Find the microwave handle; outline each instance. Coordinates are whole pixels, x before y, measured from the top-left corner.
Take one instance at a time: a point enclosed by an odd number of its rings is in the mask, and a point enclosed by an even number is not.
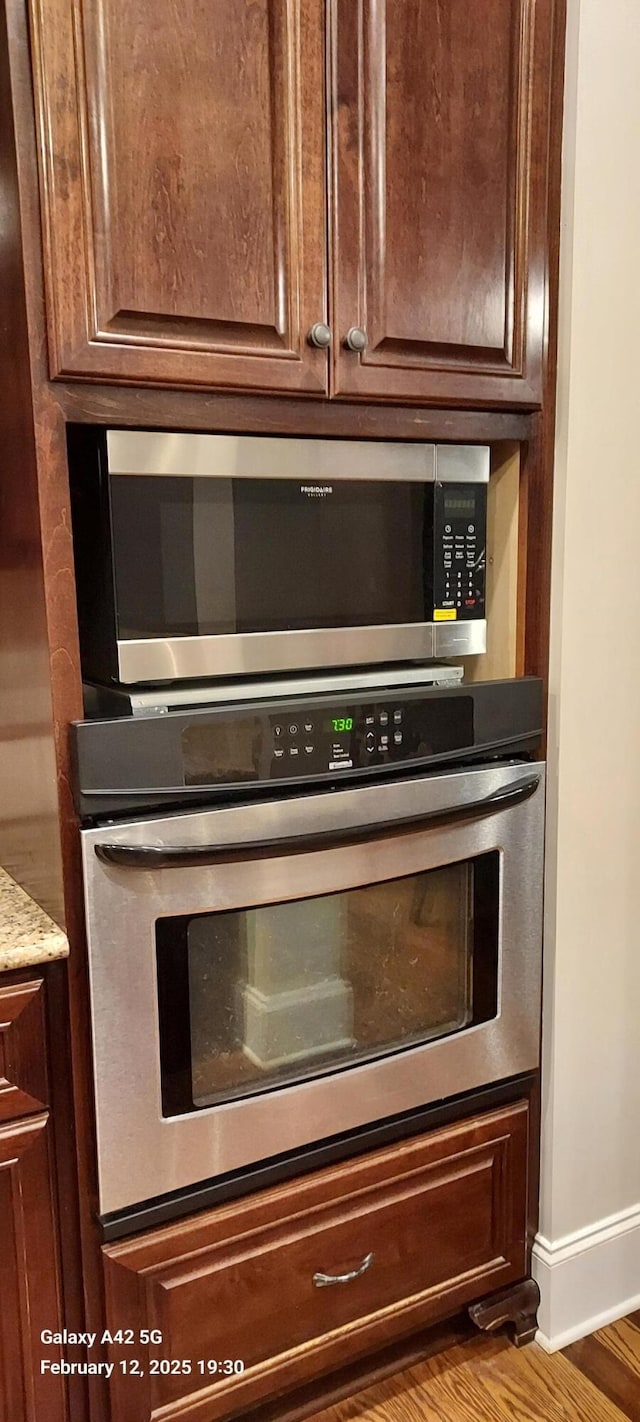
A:
[[[532,796],[540,783],[541,776],[537,775],[514,787],[505,787],[485,797],[456,806],[376,824],[365,824],[337,830],[332,829],[299,835],[223,845],[201,845],[167,846],[102,843],[95,844],[95,853],[102,862],[123,868],[158,869],[193,867],[295,853],[311,852],[347,842],[356,842],[367,837],[376,837],[389,831],[427,822],[442,824],[471,816],[478,817],[514,807]]]

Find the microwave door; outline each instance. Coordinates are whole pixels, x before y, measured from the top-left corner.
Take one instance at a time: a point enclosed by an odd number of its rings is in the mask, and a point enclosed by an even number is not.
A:
[[[415,481],[342,479],[331,483],[288,478],[207,478],[118,476],[110,480],[119,677],[124,683],[266,671],[270,669],[429,657],[434,647],[431,583],[425,576],[425,552],[432,538],[434,484]]]

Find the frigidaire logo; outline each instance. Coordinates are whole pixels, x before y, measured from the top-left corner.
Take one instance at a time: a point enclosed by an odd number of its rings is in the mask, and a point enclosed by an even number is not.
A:
[[[301,485],[300,491],[310,497],[319,498],[324,498],[333,493],[333,487],[328,485],[323,486],[317,485]]]

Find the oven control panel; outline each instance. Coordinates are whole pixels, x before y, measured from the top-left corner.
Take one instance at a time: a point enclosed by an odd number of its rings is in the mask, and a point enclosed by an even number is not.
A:
[[[538,679],[526,678],[456,686],[382,689],[229,703],[84,721],[73,724],[74,789],[80,817],[104,819],[138,810],[186,807],[270,791],[275,788],[346,784],[370,777],[465,763],[470,758],[531,752],[539,746],[542,720],[542,686]]]
[[[415,734],[409,736],[405,743],[406,705],[395,705],[381,708],[345,708],[344,714],[330,714],[322,711],[296,718],[273,718],[271,724],[274,742],[273,749],[274,760],[288,768],[301,757],[300,769],[303,774],[306,767],[312,764],[315,768],[321,759],[324,769],[335,770],[364,766],[368,763],[388,759],[401,760],[416,750]]]
[[[207,724],[195,722],[185,728],[182,739],[186,784],[215,784],[253,780],[302,779],[426,759],[473,746],[473,701],[471,696],[460,695],[443,699],[415,700],[400,697],[372,703],[318,704],[294,704],[267,715],[221,714]]]

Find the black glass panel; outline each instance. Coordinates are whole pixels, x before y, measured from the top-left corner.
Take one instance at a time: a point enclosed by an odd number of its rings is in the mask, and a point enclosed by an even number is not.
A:
[[[226,634],[419,622],[430,619],[424,583],[425,543],[432,535],[433,485],[379,481],[358,481],[315,484],[289,479],[222,479],[128,476],[112,476],[110,489],[119,638]]]
[[[215,721],[193,721],[181,734],[182,767],[186,785],[229,784],[325,773],[331,767],[371,770],[382,765],[401,765],[404,761],[421,760],[474,748],[473,703],[471,696],[460,695],[406,702],[398,697],[387,703],[365,703],[335,702],[331,707],[292,703],[276,715],[216,715]]]
[[[496,1015],[497,1005],[499,855],[495,852],[471,860],[330,895],[218,913],[159,920],[156,926],[163,1110],[169,1116],[289,1084],[439,1038]]]

